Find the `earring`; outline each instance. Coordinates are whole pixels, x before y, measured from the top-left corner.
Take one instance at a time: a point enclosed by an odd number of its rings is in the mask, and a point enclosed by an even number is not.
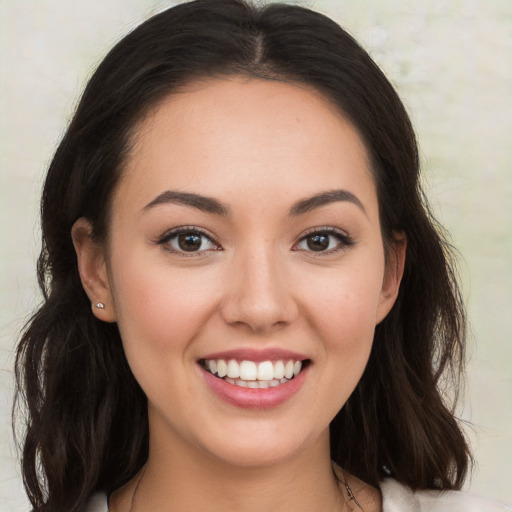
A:
[[[99,302],[95,304],[95,308],[100,309],[105,309],[105,304],[101,302]]]

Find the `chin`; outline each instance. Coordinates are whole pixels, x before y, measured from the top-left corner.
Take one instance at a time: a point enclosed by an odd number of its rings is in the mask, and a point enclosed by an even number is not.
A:
[[[215,451],[215,456],[226,464],[243,468],[257,468],[275,466],[293,457],[297,452],[297,450],[289,450],[285,448],[275,449],[272,447],[264,447],[252,445],[253,446],[235,447],[231,447],[223,449],[219,446]]]
[[[223,461],[227,464],[240,467],[251,468],[274,466],[294,458],[307,451],[310,445],[314,444],[313,436],[294,434],[288,431],[261,431],[256,434],[254,427],[243,434],[234,432],[224,433],[223,439],[213,440],[208,451],[216,458]]]

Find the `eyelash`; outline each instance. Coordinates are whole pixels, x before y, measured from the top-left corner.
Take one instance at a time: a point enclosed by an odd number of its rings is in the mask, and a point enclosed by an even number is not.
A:
[[[299,240],[294,246],[293,250],[307,252],[316,257],[321,257],[336,253],[355,245],[354,239],[346,233],[336,228],[330,227],[321,227],[319,228],[312,228],[304,233]],[[330,249],[318,251],[298,248],[299,244],[306,242],[309,237],[323,235],[330,237],[334,237],[338,241],[336,247]]]
[[[166,250],[181,256],[194,256],[201,255],[211,250],[218,251],[222,249],[219,243],[210,235],[202,229],[192,226],[184,226],[167,231],[162,237],[157,240],[157,245],[167,245]],[[350,247],[355,244],[354,239],[344,232],[336,228],[330,227],[323,227],[319,228],[312,228],[304,233],[291,249],[295,251],[301,251],[310,253],[316,257],[319,257],[332,254]],[[216,247],[213,249],[208,249],[187,251],[179,248],[172,247],[170,243],[178,238],[181,235],[188,235],[197,236],[202,239],[201,246],[205,239]],[[334,237],[338,242],[336,247],[330,249],[317,251],[310,249],[303,249],[298,246],[302,243],[307,242],[308,238],[314,236],[320,236],[325,235],[328,237]]]
[[[187,251],[182,249],[171,247],[170,242],[182,235],[194,235],[202,238],[201,245],[205,239],[207,240],[215,246],[214,250],[222,250],[219,245],[212,236],[199,228],[192,226],[185,226],[173,229],[165,233],[157,242],[158,245],[167,245],[166,250],[181,256],[197,256],[213,249],[206,249],[194,251]]]

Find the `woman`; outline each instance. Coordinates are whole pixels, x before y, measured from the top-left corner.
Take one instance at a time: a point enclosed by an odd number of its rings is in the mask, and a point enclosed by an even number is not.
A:
[[[29,411],[23,461],[25,485],[35,510],[134,512],[148,510],[365,510],[501,510],[459,492],[471,460],[464,436],[439,391],[439,379],[458,378],[464,351],[464,314],[446,245],[418,190],[418,152],[409,119],[393,88],[368,56],[346,32],[324,16],[302,8],[278,5],[257,9],[237,0],[199,0],[164,11],[134,30],[110,52],[91,79],[49,169],[42,198],[43,249],[39,262],[39,279],[46,300],[25,331],[18,350],[17,372]]]

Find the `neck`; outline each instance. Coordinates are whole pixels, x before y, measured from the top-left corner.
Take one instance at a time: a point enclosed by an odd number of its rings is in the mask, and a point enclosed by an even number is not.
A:
[[[266,509],[275,512],[309,512],[313,511],[332,512],[360,511],[359,502],[365,512],[381,511],[380,492],[347,474],[348,483],[358,502],[350,500],[344,484],[339,482],[345,478],[338,467],[339,478],[335,477],[330,457],[328,429],[310,444],[298,448],[295,453],[285,458],[248,465],[216,456],[187,441],[161,424],[150,422],[150,442],[149,457],[144,469],[129,482],[111,496],[110,507],[111,512],[141,512],[149,510],[157,510],[163,512],[180,512],[184,510],[206,510],[213,512],[232,510],[239,512],[259,512]]]
[[[341,503],[343,499],[332,471],[329,456],[322,459],[312,457],[307,453],[302,453],[295,458],[266,465],[247,467],[230,464],[201,454],[200,460],[192,458],[171,457],[167,460],[149,458],[147,469],[147,479],[152,481],[152,492],[149,483],[146,488],[147,496],[155,496],[155,490],[162,489],[161,497],[152,509],[170,511],[169,504],[173,503],[173,510],[207,510],[211,512],[234,510],[241,512],[258,512],[262,510],[272,510],[276,512],[309,511],[317,509],[319,503],[324,503],[320,510],[343,510]]]
[[[151,510],[170,512],[186,510],[207,510],[211,512],[234,510],[241,512],[259,512],[266,509],[275,512],[297,512],[317,510],[338,512],[348,510],[345,488],[339,485],[333,473],[329,453],[328,434],[324,439],[289,459],[256,466],[242,466],[219,460],[191,446],[174,445],[170,448],[157,442],[150,444],[150,454],[142,478],[136,477],[126,486],[114,494],[111,500],[111,511],[129,511],[134,497],[132,512]]]

